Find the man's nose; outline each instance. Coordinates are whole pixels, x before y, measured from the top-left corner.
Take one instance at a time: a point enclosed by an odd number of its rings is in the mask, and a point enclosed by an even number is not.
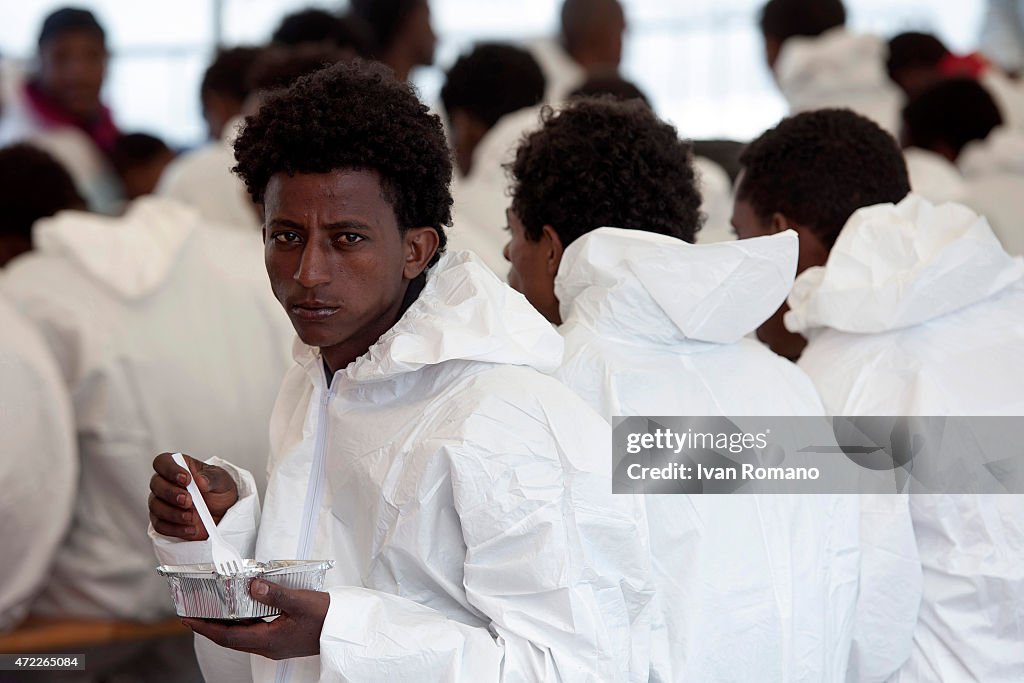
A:
[[[502,254],[506,261],[511,262],[510,253],[510,248],[511,242],[509,240],[503,248]]]
[[[325,252],[324,248],[314,243],[307,243],[304,248],[296,271],[293,277],[295,281],[304,287],[311,288],[321,284],[325,284],[331,280],[329,261]]]

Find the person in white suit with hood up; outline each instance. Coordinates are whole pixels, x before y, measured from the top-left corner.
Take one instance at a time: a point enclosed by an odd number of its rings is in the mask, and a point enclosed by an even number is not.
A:
[[[272,97],[247,124],[236,145],[239,172],[265,213],[266,263],[272,286],[300,338],[271,421],[270,483],[262,512],[246,473],[223,462],[190,464],[222,529],[239,531],[242,556],[260,559],[314,558],[335,560],[322,592],[288,590],[254,581],[252,596],[282,609],[284,615],[273,622],[234,626],[188,619],[200,638],[197,647],[208,681],[308,681],[647,681],[652,593],[644,507],[635,496],[612,496],[610,427],[569,390],[548,375],[562,360],[562,340],[520,295],[502,283],[470,251],[442,255],[451,206],[451,163],[440,120],[380,66],[357,63],[330,66]],[[153,536],[158,555],[166,562],[209,561],[210,550],[182,486],[189,476],[163,453],[154,461]]]
[[[747,149],[735,218],[742,237],[769,234],[785,227],[798,227],[803,248],[815,256],[797,278],[785,318],[786,328],[809,339],[799,362],[820,390],[828,414],[901,416],[1020,415],[1024,409],[1022,355],[1024,351],[1024,261],[1007,255],[984,219],[960,204],[933,205],[911,194],[896,144],[870,123],[848,112],[824,111],[793,117],[765,134]],[[1019,495],[912,495],[901,500],[908,506],[923,572],[923,591],[910,644],[901,652],[903,624],[877,610],[862,613],[859,679],[907,682],[976,680],[1008,683],[1024,679],[1024,661],[1018,652],[1024,639],[1024,503]],[[888,613],[900,605],[900,573],[894,565],[887,579],[893,599]],[[814,149],[814,162],[798,150]]]
[[[745,336],[773,312],[790,290],[797,263],[797,235],[791,232],[754,241],[695,246],[701,203],[689,145],[639,101],[581,100],[548,117],[541,129],[526,138],[511,166],[512,204],[508,211],[510,280],[559,330],[566,342],[566,357],[557,375],[609,420],[616,415],[822,415],[822,406],[811,382],[795,365]],[[843,496],[646,495],[652,553],[664,627],[656,641],[652,681],[841,681],[845,671],[858,581],[857,499]]]

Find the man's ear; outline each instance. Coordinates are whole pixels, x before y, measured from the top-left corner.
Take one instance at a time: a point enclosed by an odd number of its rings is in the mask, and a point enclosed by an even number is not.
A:
[[[547,247],[546,260],[546,267],[548,274],[552,276],[556,275],[559,267],[564,250],[562,241],[558,234],[551,225],[544,225],[542,231],[541,241]]]
[[[405,260],[403,272],[403,277],[408,280],[414,279],[424,271],[438,249],[440,241],[439,234],[434,227],[411,228],[404,234],[405,254]]]
[[[779,212],[772,213],[770,228],[770,234],[777,234],[785,231],[789,229],[795,228],[795,223],[789,219],[783,214]]]

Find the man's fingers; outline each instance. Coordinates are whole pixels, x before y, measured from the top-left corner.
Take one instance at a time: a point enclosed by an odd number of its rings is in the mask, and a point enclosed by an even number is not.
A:
[[[181,621],[195,632],[224,647],[245,652],[262,653],[269,652],[271,643],[269,623],[263,622],[252,624],[228,624],[207,620],[186,618]]]
[[[176,485],[158,473],[152,476],[150,482],[150,490],[155,497],[170,505],[181,508],[192,508],[192,503],[191,498],[185,488]]]
[[[183,487],[188,485],[190,474],[175,463],[171,453],[161,453],[154,458],[153,465],[154,470],[162,477],[170,482],[176,483]],[[184,456],[187,464],[191,460],[190,456]]]
[[[151,514],[150,521],[155,531],[160,534],[171,537],[190,541],[199,540],[203,540],[207,537],[205,531],[201,526],[183,525],[173,524],[160,519]]]
[[[301,591],[287,589],[275,583],[255,578],[250,585],[250,595],[257,601],[272,607],[275,607],[286,613],[302,608],[297,603],[299,598],[293,594],[301,592]]]
[[[173,524],[188,526],[199,524],[199,519],[197,514],[193,508],[183,508],[176,505],[171,505],[158,498],[152,492],[149,497],[148,504],[150,514],[163,521]]]

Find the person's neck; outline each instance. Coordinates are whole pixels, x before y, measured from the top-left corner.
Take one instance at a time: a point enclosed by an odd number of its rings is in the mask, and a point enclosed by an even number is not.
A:
[[[409,51],[402,48],[400,42],[387,51],[382,60],[384,63],[394,71],[396,79],[403,81],[408,81],[412,70],[417,66],[417,61]]]
[[[409,282],[403,295],[388,313],[378,318],[373,325],[368,326],[351,339],[334,347],[320,349],[329,387],[336,372],[347,367],[357,359],[367,353],[378,340],[399,321],[406,311],[417,299],[425,285],[425,274],[422,275]]]

